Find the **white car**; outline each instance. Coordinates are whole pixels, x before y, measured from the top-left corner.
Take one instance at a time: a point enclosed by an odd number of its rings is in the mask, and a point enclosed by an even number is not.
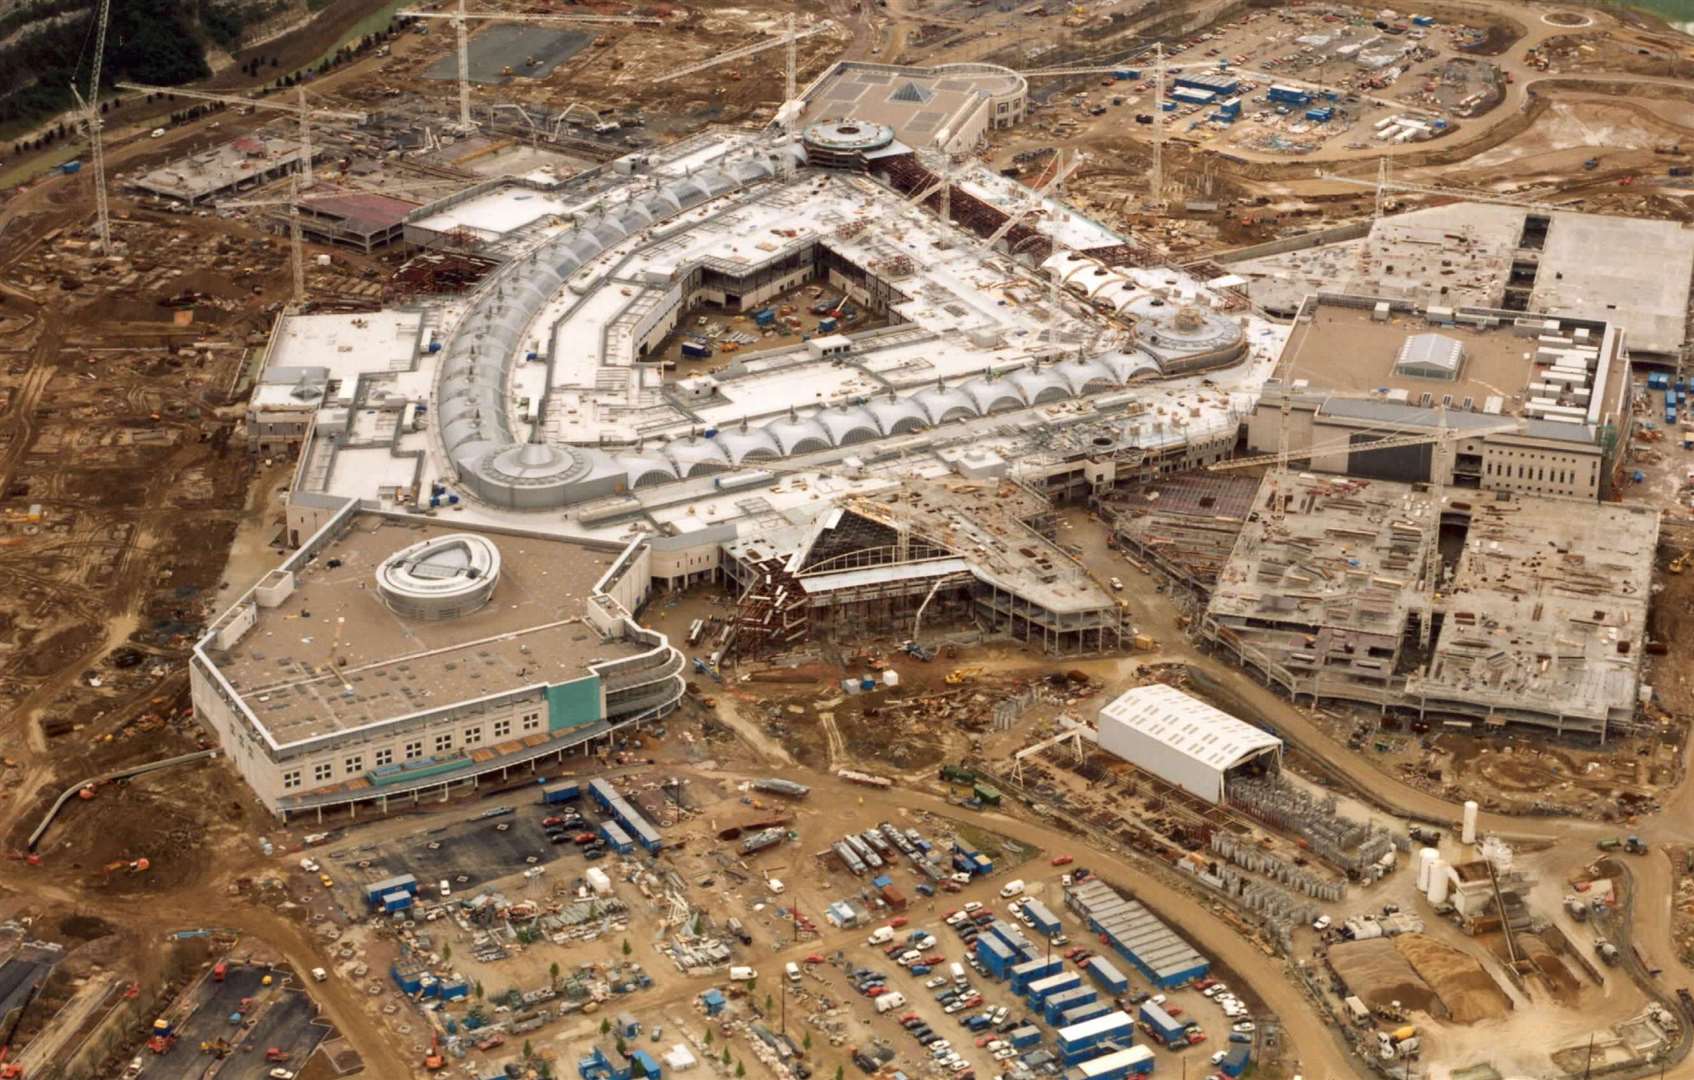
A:
[[[981,910],[983,906],[982,902],[974,901],[970,901],[965,904],[962,910],[968,915],[972,915]]]
[[[1010,1049],[1009,1044],[1000,1039],[995,1039],[986,1044],[985,1048],[991,1053],[995,1053],[1001,1050]]]
[[[1022,901],[1014,899],[1007,904],[1008,910],[1014,915],[1020,915],[1022,912]]]
[[[935,989],[945,984],[948,980],[946,976],[934,976],[924,983],[925,988],[931,989]]]
[[[950,1066],[951,1071],[958,1073],[963,1071],[969,1068],[969,1062],[961,1058],[954,1061]]]
[[[938,943],[934,936],[926,934],[915,943],[915,947],[921,950],[926,950],[935,948]]]
[[[958,926],[968,920],[969,916],[962,912],[955,912],[944,920],[950,926]]]
[[[929,1049],[935,1056],[939,1056],[951,1050],[951,1046],[949,1041],[945,1039],[939,1039],[930,1045]]]
[[[1150,998],[1151,1003],[1157,1006],[1163,1006],[1166,1002],[1167,998],[1166,995],[1160,994],[1155,994]]]
[[[962,1001],[955,1001],[945,1007],[944,1012],[950,1015],[961,1011],[964,1007]]]
[[[971,874],[964,872],[956,872],[951,875],[951,880],[955,883],[961,885],[968,885],[971,881]]]
[[[1009,1014],[1009,1008],[1003,1005],[994,1008],[991,1019],[993,1023],[997,1025],[1004,1022]]]
[[[1250,1021],[1244,1021],[1233,1025],[1231,1030],[1236,1033],[1249,1034],[1255,1030],[1255,1025]]]
[[[446,897],[450,896],[452,892],[450,883],[448,879],[441,879],[438,886],[438,892],[441,897]]]
[[[321,868],[319,863],[309,857],[303,857],[299,864],[301,869],[309,873],[318,873]]]
[[[1115,591],[1123,591],[1124,587],[1123,582],[1118,578],[1114,576],[1109,579],[1110,586]]]
[[[1332,924],[1333,920],[1329,915],[1322,915],[1311,924],[1314,931],[1321,932],[1329,928]]]
[[[1004,1061],[1016,1056],[1016,1050],[1009,1047],[1002,1047],[1001,1049],[993,1051],[992,1056],[993,1060],[998,1061]]]
[[[1217,1051],[1211,1055],[1211,1062],[1214,1066],[1221,1065],[1227,1056],[1227,1051]]]

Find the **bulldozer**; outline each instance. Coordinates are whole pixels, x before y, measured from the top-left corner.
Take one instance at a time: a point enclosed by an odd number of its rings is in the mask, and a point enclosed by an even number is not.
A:
[[[946,675],[944,680],[947,685],[959,685],[982,674],[983,668],[974,666],[956,668]]]
[[[1668,563],[1667,568],[1667,572],[1674,575],[1680,575],[1683,571],[1690,553],[1684,551]]]
[[[208,1054],[220,1059],[227,1056],[231,1050],[230,1044],[221,1037],[201,1042],[200,1048],[202,1053]]]

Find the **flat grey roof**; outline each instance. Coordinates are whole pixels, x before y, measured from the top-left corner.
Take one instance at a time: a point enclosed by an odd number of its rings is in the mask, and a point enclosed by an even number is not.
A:
[[[1694,229],[1673,221],[1619,217],[1554,210],[1540,251],[1521,248],[1528,209],[1480,203],[1458,203],[1396,214],[1373,222],[1366,237],[1229,263],[1231,270],[1249,278],[1249,294],[1258,302],[1289,307],[1301,297],[1322,291],[1353,292],[1441,305],[1499,307],[1505,298],[1514,262],[1538,263],[1526,306],[1533,311],[1555,311],[1614,322],[1625,329],[1635,350],[1662,354],[1675,353],[1687,339],[1687,310],[1694,279]]]
[[[482,533],[501,550],[502,573],[489,603],[479,610],[456,618],[429,621],[404,618],[385,607],[374,584],[375,568],[392,553],[423,539],[466,531],[460,524],[363,514],[352,517],[349,529],[297,572],[294,592],[278,607],[257,609],[257,623],[228,651],[207,653],[258,720],[278,743],[291,743],[539,684],[564,682],[586,675],[589,663],[637,655],[647,646],[602,638],[582,617],[584,603],[617,554],[560,540]]]

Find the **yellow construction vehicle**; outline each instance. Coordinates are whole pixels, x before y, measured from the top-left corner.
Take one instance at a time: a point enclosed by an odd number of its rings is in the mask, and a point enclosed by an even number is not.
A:
[[[983,668],[971,666],[954,669],[945,676],[945,684],[950,685],[958,685],[974,678],[983,673]]]
[[[1667,570],[1670,574],[1679,575],[1683,572],[1685,564],[1689,557],[1689,552],[1684,552],[1671,561],[1667,566]]]

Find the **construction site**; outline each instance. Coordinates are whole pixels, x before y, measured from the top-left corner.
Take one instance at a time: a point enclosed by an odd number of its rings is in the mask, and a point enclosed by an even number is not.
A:
[[[0,175],[0,500],[6,855],[0,863],[0,1079],[455,1077],[1121,1080],[1133,1075],[1453,1078],[1694,1076],[1694,887],[1687,822],[1694,483],[1689,77],[1694,38],[1631,9],[1444,3],[1405,13],[1343,5],[835,1],[803,6],[230,3],[247,29],[200,43],[208,76],[176,87],[136,79],[131,0],[97,0],[85,10],[9,13],[6,48],[61,21],[87,30],[66,112],[14,137]]]

